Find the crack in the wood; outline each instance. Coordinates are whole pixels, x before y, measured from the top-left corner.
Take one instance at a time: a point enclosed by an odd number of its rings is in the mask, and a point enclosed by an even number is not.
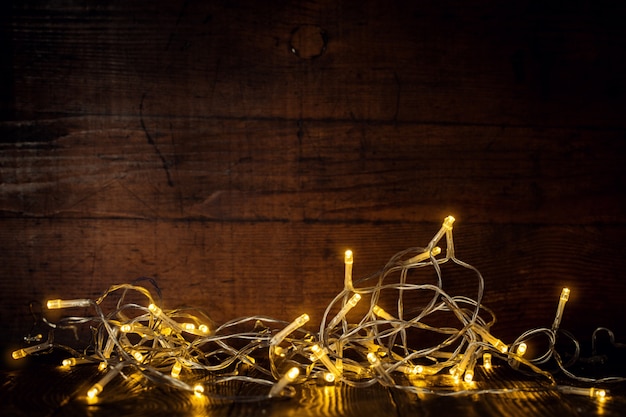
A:
[[[140,122],[142,129],[146,136],[148,142],[153,148],[156,154],[162,162],[162,166],[164,170],[166,175],[167,183],[170,187],[174,186],[169,169],[167,160],[166,160],[156,144],[156,143],[150,134],[146,126],[143,115],[143,107],[146,94],[147,93],[143,93],[141,100],[139,109],[140,117]]]

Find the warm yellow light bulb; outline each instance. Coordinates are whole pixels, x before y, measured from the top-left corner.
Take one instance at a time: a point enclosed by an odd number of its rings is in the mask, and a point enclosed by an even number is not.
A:
[[[434,248],[435,246],[447,232],[452,230],[452,226],[455,220],[456,219],[452,216],[447,216],[444,220],[440,229],[431,240],[428,245],[428,248]]]
[[[46,343],[39,344],[23,348],[12,352],[12,359],[17,360],[23,358],[29,355],[40,351],[45,350],[51,347],[51,344],[46,342]]]
[[[397,319],[376,304],[372,309],[373,313],[377,316],[383,319],[389,321],[393,321]]]
[[[138,351],[133,351],[132,354],[136,361],[141,362],[144,360],[144,357],[142,353]]]
[[[353,252],[350,250],[346,250],[344,256],[345,271],[344,286],[345,290],[350,291],[354,290],[352,279],[352,271],[354,259],[353,258]]]
[[[13,351],[12,354],[12,358],[16,360],[26,357],[28,355],[25,349],[18,349],[20,350]]]
[[[173,378],[178,378],[182,369],[182,364],[178,361],[176,361],[172,367],[170,374]]]
[[[67,367],[71,367],[83,364],[91,364],[94,362],[89,359],[85,358],[67,358],[62,361],[61,365]]]
[[[300,316],[271,338],[270,342],[270,346],[275,346],[281,343],[284,338],[288,335],[308,322],[310,319],[309,315],[305,313]]]
[[[516,352],[518,356],[523,356],[527,350],[527,346],[526,343],[522,342],[517,347],[517,348]]]
[[[347,264],[353,264],[353,254],[352,250],[346,250],[344,254],[344,263]]]
[[[93,399],[100,394],[106,385],[116,376],[120,373],[124,366],[124,362],[120,362],[112,368],[96,383],[87,391],[87,395],[88,399]]]
[[[71,299],[67,300],[57,299],[47,300],[47,308],[50,309],[75,308],[73,307],[88,307],[91,305],[91,301],[88,299]]]
[[[120,331],[124,333],[127,333],[132,331],[133,327],[131,324],[122,324],[124,325],[120,326]]]
[[[275,383],[269,393],[269,397],[274,397],[280,394],[287,385],[290,384],[296,380],[300,373],[300,369],[297,367],[293,367],[288,370],[288,372]]]
[[[556,387],[560,391],[567,394],[572,394],[586,396],[597,399],[599,401],[604,402],[608,397],[608,392],[603,389],[593,387],[589,388],[576,387],[572,386],[566,386],[560,385]]]
[[[341,373],[334,364],[328,356],[325,349],[321,348],[318,344],[311,345],[311,351],[314,353],[310,356],[312,361],[320,360],[324,366],[338,378],[341,377]]]
[[[490,370],[492,367],[492,354],[487,352],[483,354],[483,365],[486,370]]]
[[[369,361],[373,368],[385,384],[390,385],[394,385],[394,382],[387,372],[384,368],[377,354],[373,352],[369,352],[367,355],[367,360]]]
[[[570,295],[570,291],[569,288],[563,288],[560,297],[556,315],[552,327],[552,331],[556,331],[560,325],[562,318],[563,312]]]
[[[443,226],[444,227],[447,229],[451,229],[454,222],[455,222],[455,219],[451,214],[444,219]]]
[[[328,328],[332,328],[336,326],[341,320],[345,318],[346,314],[361,300],[361,295],[357,293],[352,296],[337,314],[330,322],[328,325]]]
[[[473,380],[474,374],[474,370],[472,369],[467,369],[465,372],[464,377],[464,381],[467,383],[471,383]]]
[[[103,388],[100,384],[96,383],[87,391],[87,396],[89,399],[93,399],[97,396],[102,392]]]
[[[470,328],[480,335],[483,340],[487,343],[491,344],[491,345],[502,353],[506,353],[509,347],[500,340],[493,336],[490,332],[479,325],[475,324]]]
[[[373,352],[370,352],[367,354],[367,358],[369,362],[373,365],[375,365],[379,363],[380,361],[377,355]]]
[[[441,253],[441,249],[439,246],[435,246],[429,251],[425,251],[405,261],[406,264],[410,264],[417,263],[421,262],[430,258],[432,254],[433,257],[438,255]]]
[[[335,375],[331,372],[325,372],[323,375],[324,380],[329,383],[333,383],[336,379]]]
[[[203,394],[205,390],[204,391],[204,386],[200,384],[196,384],[193,388],[194,394],[197,397],[201,397]]]
[[[182,323],[181,328],[182,326],[182,329],[188,332],[194,332],[196,329],[196,327],[194,323]]]
[[[204,334],[208,334],[210,329],[208,328],[210,327],[205,324],[200,324],[198,328],[199,331]]]

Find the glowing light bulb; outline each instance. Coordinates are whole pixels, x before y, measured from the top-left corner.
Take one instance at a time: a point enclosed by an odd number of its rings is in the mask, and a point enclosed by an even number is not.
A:
[[[439,246],[435,246],[429,251],[425,251],[405,261],[405,264],[409,264],[418,263],[426,260],[430,258],[432,254],[433,257],[438,255],[441,253],[441,249]]]
[[[194,394],[196,397],[200,397],[203,395],[205,390],[203,385],[199,384],[196,384],[193,388]]]
[[[354,261],[353,256],[353,252],[350,250],[346,250],[344,256],[345,272],[344,285],[345,289],[349,291],[353,291],[352,272],[353,263]]]
[[[552,331],[556,331],[560,325],[560,324],[565,306],[569,298],[570,292],[569,288],[563,288],[560,297],[556,315],[552,327]]]
[[[347,302],[337,314],[330,322],[328,325],[328,328],[332,328],[336,326],[346,315],[361,299],[361,294],[354,294]]]
[[[596,399],[602,402],[608,398],[608,391],[601,389],[593,387],[589,388],[576,387],[572,386],[566,386],[560,385],[556,387],[559,391],[567,394],[571,394],[591,397]]]
[[[373,352],[370,352],[367,354],[367,358],[372,367],[384,382],[389,385],[394,385],[394,381],[386,371],[383,366],[377,354]]]
[[[445,218],[441,228],[435,235],[432,239],[428,245],[428,248],[434,248],[435,246],[441,239],[446,233],[448,231],[452,230],[452,226],[455,220],[454,216],[449,216]]]
[[[67,300],[57,299],[47,300],[47,309],[58,309],[78,307],[88,307],[91,305],[91,301],[88,299],[71,299]]]
[[[522,342],[517,347],[516,354],[519,356],[523,356],[527,350],[527,346],[526,343]]]
[[[100,384],[96,383],[87,391],[87,396],[89,399],[93,399],[97,396],[102,392],[103,388]]]
[[[325,372],[323,375],[324,380],[329,383],[331,383],[335,382],[336,378],[334,374],[331,372]]]
[[[479,334],[484,341],[490,344],[495,348],[502,353],[506,353],[508,350],[508,346],[494,336],[481,326],[475,324],[470,328],[473,330],[478,334]]]
[[[151,311],[154,315],[158,317],[159,316],[162,314],[162,310],[157,306],[155,304],[151,303],[148,307],[149,311]]]
[[[12,359],[17,360],[23,358],[31,354],[50,348],[52,345],[48,342],[23,348],[22,348],[12,352]]]
[[[121,326],[120,327],[120,331],[123,333],[127,333],[132,331],[133,327],[133,326],[129,324],[125,324]]]
[[[470,383],[473,382],[474,373],[474,369],[472,368],[468,368],[465,372],[464,376],[464,380],[466,383]]]
[[[483,354],[483,366],[486,370],[490,370],[492,367],[492,354],[487,352]]]
[[[124,366],[124,362],[120,362],[110,370],[96,383],[87,391],[87,395],[88,399],[92,400],[102,392],[104,388],[113,378],[119,374]]]
[[[199,331],[204,334],[208,334],[210,330],[208,326],[204,324],[200,324],[198,328]]]
[[[194,323],[182,323],[181,326],[184,331],[189,332],[194,332],[196,329],[196,327]]]
[[[178,378],[182,369],[182,364],[177,360],[172,367],[170,374],[173,378]]]
[[[61,365],[66,367],[70,367],[85,364],[89,364],[93,363],[93,361],[89,359],[85,358],[65,358],[67,359],[63,359]]]
[[[281,343],[285,337],[308,322],[310,319],[309,315],[305,313],[300,316],[271,338],[270,342],[270,346],[275,346]]]
[[[331,372],[335,375],[336,379],[341,377],[341,371],[339,371],[328,356],[325,349],[321,348],[317,343],[311,346],[312,353],[311,358],[313,362],[317,360],[321,361],[324,366]]]
[[[136,361],[142,363],[144,359],[144,357],[142,353],[138,351],[133,351],[132,354]]]
[[[385,320],[389,321],[393,321],[397,320],[397,319],[383,309],[377,305],[375,305],[372,309],[373,313],[377,316]]]
[[[160,319],[164,323],[168,325],[166,326],[162,325],[160,329],[161,333],[167,336],[171,334],[173,329],[174,330],[182,333],[183,329],[179,323],[172,319],[166,314],[162,310],[161,308],[152,303],[148,307],[149,311],[156,317]]]
[[[452,368],[450,372],[456,378],[454,379],[459,379],[461,375],[463,375],[468,367],[469,364],[475,360],[475,353],[478,346],[475,342],[468,345],[468,346],[461,360],[457,365]]]
[[[287,385],[293,383],[300,374],[300,369],[297,367],[292,367],[286,374],[281,377],[281,379],[276,382],[272,387],[269,393],[269,397],[274,397],[280,394]]]

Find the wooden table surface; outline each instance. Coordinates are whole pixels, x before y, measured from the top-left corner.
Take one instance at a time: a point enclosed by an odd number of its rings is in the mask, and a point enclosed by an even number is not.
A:
[[[626,410],[626,383],[609,385],[610,397],[602,402],[588,397],[562,394],[549,388],[543,381],[524,376],[505,365],[496,365],[487,377],[482,370],[477,372],[475,389],[498,388],[522,389],[526,391],[507,394],[481,394],[457,396],[418,395],[376,385],[369,388],[351,388],[344,385],[322,385],[310,382],[296,386],[296,395],[292,398],[232,402],[205,398],[199,399],[188,393],[162,387],[146,387],[140,378],[116,379],[107,385],[95,404],[88,404],[84,392],[98,379],[96,367],[82,366],[71,369],[56,365],[52,358],[32,358],[20,369],[6,369],[0,372],[0,414],[6,416],[154,416],[309,416],[418,416],[441,415],[481,416],[622,416]],[[237,383],[220,387],[220,395],[235,395],[244,400],[247,396],[263,394],[264,388]]]

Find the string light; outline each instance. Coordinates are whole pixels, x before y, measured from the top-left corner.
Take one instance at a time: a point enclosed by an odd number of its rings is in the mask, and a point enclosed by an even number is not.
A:
[[[494,358],[521,371],[533,373],[540,377],[545,390],[587,396],[604,402],[609,394],[597,384],[625,381],[622,377],[589,378],[573,375],[556,350],[558,337],[569,339],[575,346],[574,360],[578,358],[580,348],[569,332],[559,329],[565,305],[571,295],[568,288],[563,288],[552,327],[529,329],[508,345],[491,333],[496,316],[483,305],[484,279],[476,268],[456,258],[453,240],[454,216],[448,216],[426,247],[408,249],[393,256],[382,270],[354,282],[352,274],[354,255],[350,249],[344,252],[344,288],[328,305],[322,318],[319,333],[313,334],[302,329],[311,319],[306,313],[289,322],[258,316],[235,319],[218,326],[203,311],[186,309],[165,310],[158,289],[156,298],[147,287],[137,283],[113,285],[97,299],[51,299],[46,303],[47,309],[88,308],[96,313],[86,317],[66,317],[53,324],[47,320],[41,320],[51,328],[47,342],[21,348],[11,353],[14,359],[48,352],[54,348],[65,349],[75,355],[62,361],[63,366],[96,364],[105,375],[86,392],[87,401],[95,401],[109,383],[122,373],[142,375],[148,383],[165,385],[194,393],[195,397],[216,396],[212,391],[205,393],[205,387],[236,380],[269,388],[262,397],[283,397],[295,393],[292,385],[315,379],[325,384],[341,383],[355,387],[366,387],[376,383],[419,394],[456,395],[511,393],[511,388],[489,388],[489,372],[475,373],[477,360],[481,357],[484,371],[495,368]],[[476,280],[476,297],[452,296],[445,291],[441,265],[448,262],[472,272]],[[86,323],[94,329],[94,337],[82,354],[54,342],[54,331],[73,328]],[[595,385],[589,388],[556,384],[553,375],[541,368],[548,363],[555,363],[564,376],[577,382]],[[534,357],[528,357],[537,347],[530,348],[530,341],[540,336],[548,338],[547,349]],[[411,293],[431,299],[422,306],[407,307]],[[424,331],[441,338],[433,345],[427,344],[421,335]],[[128,299],[132,293],[144,297],[145,303]],[[212,376],[198,385],[198,373]],[[427,384],[427,378],[439,377],[437,384]],[[616,347],[613,333],[602,327]],[[28,341],[42,341],[40,336],[24,338]],[[481,379],[483,387],[476,390],[476,378]],[[437,244],[445,238],[445,252]],[[105,306],[115,305],[114,311],[105,311]],[[360,301],[366,305],[351,312]],[[112,297],[115,303],[103,303]]]
[[[280,394],[284,389],[287,385],[293,383],[299,375],[300,371],[298,367],[292,367],[281,379],[274,384],[269,393],[269,397],[274,397]]]
[[[310,319],[309,315],[305,313],[300,316],[282,330],[272,337],[270,341],[270,346],[275,346],[281,343],[285,337],[293,332],[307,323]]]
[[[552,331],[556,331],[559,328],[566,302],[569,300],[570,291],[568,288],[563,288],[560,297],[556,315],[552,327]]]

